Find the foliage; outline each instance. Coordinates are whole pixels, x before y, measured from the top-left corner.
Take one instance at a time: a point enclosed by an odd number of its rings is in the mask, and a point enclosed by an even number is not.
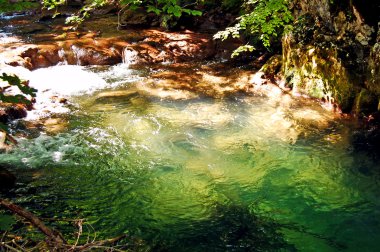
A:
[[[41,1],[44,8],[45,8],[49,10],[57,8],[60,5],[66,4],[64,3],[67,1],[63,0],[43,0]]]
[[[154,13],[158,16],[162,17],[162,25],[168,27],[169,21],[177,19],[181,17],[184,13],[189,15],[196,16],[200,16],[203,12],[189,8],[191,6],[198,4],[198,2],[192,2],[183,6],[180,4],[181,0],[88,0],[86,4],[81,8],[77,14],[67,18],[66,22],[68,23],[77,25],[81,23],[90,16],[91,11],[95,9],[99,8],[111,3],[118,4],[122,6],[126,6],[130,9],[134,10],[140,7],[144,8],[148,13]],[[42,0],[43,7],[49,10],[53,9],[57,10],[59,6],[65,4],[66,0]],[[55,13],[58,14],[58,11]]]
[[[90,0],[85,2],[87,3],[79,10],[77,14],[67,18],[65,23],[77,25],[81,23],[87,18],[90,16],[90,12],[94,10],[95,9],[102,7],[113,2],[113,0]],[[63,5],[66,4],[67,0],[42,0],[42,5],[44,9],[50,10],[55,9],[55,16],[59,14],[58,8]]]
[[[237,18],[237,22],[234,26],[226,28],[226,29],[215,34],[213,39],[219,39],[224,40],[230,37],[235,38],[240,38],[242,30],[249,36],[255,36],[259,38],[263,45],[268,49],[271,45],[271,41],[280,35],[284,29],[293,19],[293,18],[289,9],[287,0],[247,0],[243,6],[246,13]],[[234,52],[232,56],[235,56],[244,51],[251,51],[255,48],[251,45],[245,45],[240,47]]]
[[[0,86],[0,102],[6,103],[31,105],[32,103],[31,99],[26,96],[28,96],[32,97],[32,98],[36,96],[36,94],[37,90],[28,86],[28,82],[26,81],[22,81],[18,76],[14,75],[9,75],[5,73],[4,72],[1,76],[0,74],[0,80],[1,80],[8,84]],[[14,94],[16,95],[5,94],[6,90],[12,87],[13,86],[18,87],[22,94]],[[6,126],[0,123],[0,127],[1,129],[6,131],[7,130]]]
[[[66,23],[73,24],[79,24],[83,22],[84,20],[90,16],[90,12],[95,9],[102,7],[111,2],[111,0],[91,0],[91,1],[82,7],[77,15],[74,15],[66,19]]]
[[[30,98],[29,100],[25,95],[30,95],[31,97],[35,97],[36,95],[37,90],[28,86],[26,81],[22,81],[18,76],[14,75],[9,75],[5,73],[3,73],[0,77],[0,79],[8,83],[9,84],[3,87],[0,87],[0,101],[6,103],[19,103],[27,105],[31,104]],[[7,95],[3,93],[12,86],[15,86],[19,88],[19,90],[24,94],[11,95]]]
[[[156,14],[157,15],[166,15],[173,16],[179,18],[184,13],[195,16],[199,16],[203,13],[200,11],[187,8],[188,6],[197,4],[196,3],[196,2],[189,4],[185,6],[181,6],[178,0],[144,0],[146,1],[140,0],[121,0],[121,4],[125,5],[129,4],[132,9],[136,8],[141,6],[145,8],[147,12],[152,12]]]
[[[175,19],[176,20],[180,18],[184,13],[190,15],[194,16],[198,16],[203,15],[201,11],[188,8],[189,7],[197,4],[197,2],[193,2],[187,5],[181,6],[179,0],[122,0],[121,3],[126,5],[129,4],[131,9],[135,9],[138,7],[143,7],[149,13],[155,13],[156,15],[161,17],[161,26],[168,28],[172,25],[176,23]]]
[[[28,1],[20,1],[16,3],[11,3],[7,0],[0,0],[0,13],[5,12],[21,11],[30,9],[37,8],[38,7],[38,3],[36,3]]]
[[[230,12],[236,12],[234,11],[239,10],[243,3],[243,0],[222,0],[221,7],[225,10],[229,11]]]

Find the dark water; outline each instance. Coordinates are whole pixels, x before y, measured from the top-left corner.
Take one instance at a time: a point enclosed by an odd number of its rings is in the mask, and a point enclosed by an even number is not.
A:
[[[22,140],[20,146],[9,154],[0,154],[0,164],[11,165],[16,172],[29,179],[27,189],[19,189],[14,193],[16,202],[46,217],[71,218],[85,218],[100,238],[116,236],[127,232],[143,244],[140,248],[152,251],[374,251],[380,250],[380,213],[378,164],[362,154],[354,153],[350,141],[351,130],[348,124],[338,119],[315,103],[282,98],[245,97],[217,100],[210,99],[172,100],[140,95],[134,95],[121,99],[97,99],[95,94],[77,98],[81,108],[70,117],[68,131],[54,136],[42,135],[36,139]],[[116,75],[103,69],[98,74],[106,79]],[[71,229],[62,223],[62,230]],[[126,87],[134,85],[127,82]]]

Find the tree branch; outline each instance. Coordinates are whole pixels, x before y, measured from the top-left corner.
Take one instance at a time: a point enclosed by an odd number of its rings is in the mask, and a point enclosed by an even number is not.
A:
[[[12,203],[4,199],[0,199],[0,205],[6,208],[21,217],[31,222],[33,226],[37,228],[49,238],[51,242],[53,242],[55,246],[59,246],[60,247],[65,244],[66,244],[66,242],[62,235],[58,232],[46,226],[40,219],[30,212],[24,209],[19,206]]]

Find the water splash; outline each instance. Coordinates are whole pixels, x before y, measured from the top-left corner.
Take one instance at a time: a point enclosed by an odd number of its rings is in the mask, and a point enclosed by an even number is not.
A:
[[[122,53],[122,60],[123,64],[127,65],[128,66],[132,64],[133,64],[137,63],[139,59],[138,54],[138,52],[130,49],[129,48],[125,48]]]
[[[82,65],[82,59],[87,56],[87,51],[83,48],[81,48],[75,45],[73,45],[72,44],[71,49],[76,59],[76,64],[78,65]]]
[[[84,67],[72,65],[62,65],[60,66],[55,66],[47,68],[38,69],[34,71],[32,71],[29,77],[30,83],[31,86],[37,89],[41,92],[45,91],[50,90],[52,94],[67,95],[67,96],[74,95],[78,95],[89,94],[97,90],[102,89],[107,87],[107,82],[95,74],[84,70]]]
[[[68,63],[66,56],[66,53],[64,49],[62,48],[58,51],[58,55],[61,60],[60,59],[59,65],[67,65]]]

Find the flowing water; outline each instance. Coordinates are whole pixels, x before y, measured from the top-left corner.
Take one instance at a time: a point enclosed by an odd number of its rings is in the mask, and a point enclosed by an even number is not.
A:
[[[380,237],[379,164],[362,154],[355,153],[350,143],[351,126],[322,108],[318,103],[293,99],[286,96],[279,99],[256,96],[238,96],[222,99],[200,98],[173,100],[136,93],[120,97],[99,96],[100,91],[73,97],[79,108],[69,116],[69,130],[56,135],[41,134],[38,138],[20,140],[20,145],[13,152],[0,155],[0,164],[9,166],[26,181],[13,194],[13,200],[44,217],[69,218],[85,218],[101,239],[127,233],[141,242],[141,249],[155,251],[378,251]],[[134,90],[136,81],[145,77],[149,69],[141,71],[125,69],[121,66],[93,68],[89,69],[109,84],[102,87],[108,91],[116,89],[111,83],[118,83],[117,90]],[[61,229],[71,230],[62,223]]]

